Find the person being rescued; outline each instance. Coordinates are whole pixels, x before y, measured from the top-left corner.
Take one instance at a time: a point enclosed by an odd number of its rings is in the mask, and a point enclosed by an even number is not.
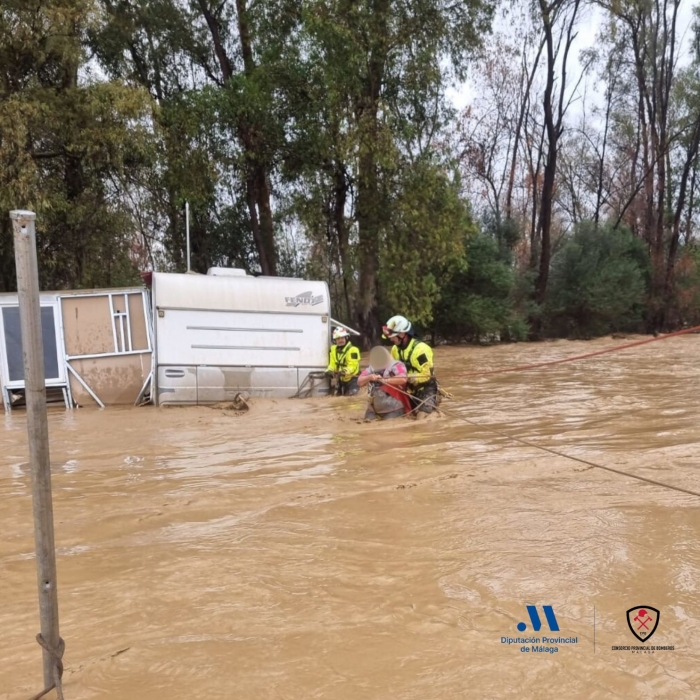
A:
[[[383,335],[393,343],[391,354],[394,359],[403,363],[408,371],[408,392],[411,396],[412,407],[414,412],[432,413],[437,407],[439,394],[438,383],[434,376],[433,357],[433,350],[429,345],[417,338],[411,322],[403,316],[397,315],[389,319],[383,329]]]
[[[405,364],[392,358],[387,348],[378,345],[370,351],[370,366],[361,373],[358,381],[360,388],[369,385],[369,403],[365,415],[365,420],[370,420],[398,418],[411,412],[412,407],[409,396],[406,392],[407,374]]]
[[[338,327],[333,330],[332,336],[334,343],[330,351],[330,360],[326,373],[335,379],[335,393],[339,396],[354,396],[359,392],[358,379],[361,357],[360,350],[350,341],[350,333],[344,328]]]

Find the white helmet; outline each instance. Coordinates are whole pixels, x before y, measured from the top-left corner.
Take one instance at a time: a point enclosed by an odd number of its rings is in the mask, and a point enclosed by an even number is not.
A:
[[[389,319],[383,329],[384,334],[387,338],[394,337],[399,334],[404,333],[411,333],[412,329],[412,324],[404,316],[396,315]]]
[[[332,338],[334,341],[338,340],[342,338],[350,338],[350,333],[344,328],[340,327],[336,327],[332,334]]]

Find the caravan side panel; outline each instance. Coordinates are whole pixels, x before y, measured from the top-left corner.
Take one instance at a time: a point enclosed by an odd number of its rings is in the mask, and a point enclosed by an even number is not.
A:
[[[154,274],[154,318],[156,334],[157,378],[158,403],[190,403],[193,391],[199,404],[229,400],[242,390],[256,396],[288,397],[295,393],[309,372],[325,369],[328,357],[330,318],[327,286],[322,282],[311,282],[293,279],[186,275]],[[177,377],[169,370],[177,370]]]
[[[197,387],[198,403],[208,403],[232,400],[236,394],[242,391],[262,397],[290,396],[296,392],[298,384],[298,370],[294,368],[254,367],[206,367],[198,366],[197,371]]]
[[[197,404],[197,367],[171,366],[159,366],[156,373],[157,385],[157,404]]]
[[[197,365],[253,367],[297,367],[301,365],[320,366],[326,363],[328,340],[328,317],[274,314],[208,311],[164,310],[157,321],[158,333],[158,360],[160,365]]]

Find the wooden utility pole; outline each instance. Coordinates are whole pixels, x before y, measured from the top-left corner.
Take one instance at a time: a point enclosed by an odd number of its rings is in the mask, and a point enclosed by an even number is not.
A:
[[[44,361],[35,230],[35,212],[17,210],[10,213],[13,229],[23,355],[29,453],[32,479],[33,507],[41,634],[36,638],[43,650],[44,694],[55,686],[61,698],[61,684],[63,643],[59,634],[58,604],[51,481]]]

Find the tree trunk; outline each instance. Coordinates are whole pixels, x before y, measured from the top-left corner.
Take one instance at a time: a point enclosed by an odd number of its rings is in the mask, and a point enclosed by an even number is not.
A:
[[[539,234],[538,221],[540,197],[539,182],[540,173],[544,149],[544,135],[545,131],[543,125],[540,135],[536,153],[537,157],[536,165],[533,161],[532,154],[532,148],[528,143],[528,165],[531,182],[531,191],[530,195],[532,202],[530,218],[530,253],[529,270],[536,270],[539,256]]]
[[[66,199],[69,207],[75,206],[85,190],[85,180],[82,159],[82,155],[69,153],[64,156],[64,164],[63,175]],[[86,245],[87,239],[86,232],[78,228],[73,230],[74,243],[71,247],[72,257],[71,270],[67,270],[62,282],[69,288],[79,288],[85,285],[90,281],[84,279],[86,270]],[[61,92],[71,92],[77,90],[78,80],[78,61],[76,56],[67,59],[63,67],[64,72],[61,87]],[[77,28],[74,23],[72,29],[77,35]],[[70,226],[66,222],[66,229],[70,230]]]
[[[529,95],[544,45],[544,41],[541,41],[531,71],[527,74],[527,82],[523,89],[523,81],[521,78],[521,102],[514,137],[513,152],[510,165],[506,195],[505,216],[507,221],[512,219],[512,195],[514,187],[518,152],[522,129],[529,107]],[[524,72],[526,68],[524,64],[523,68]]]
[[[267,249],[264,242],[263,236],[259,222],[257,206],[256,180],[249,172],[246,176],[246,199],[254,243],[257,251],[262,274],[267,275],[271,275],[271,266],[267,256]]]
[[[277,253],[274,232],[273,219],[270,201],[271,197],[268,174],[266,169],[262,164],[258,163],[254,170],[257,196],[257,203],[260,220],[260,232],[262,245],[266,262],[266,270],[263,268],[263,274],[272,276],[277,275]]]
[[[677,15],[679,0],[652,3],[634,3],[627,14],[620,12],[619,17],[629,26],[639,98],[639,113],[643,152],[645,204],[644,237],[649,247],[652,271],[649,305],[648,331],[655,331],[665,326],[669,299],[668,291],[678,243],[676,237],[680,232],[680,216],[669,232],[668,197],[671,193],[667,182],[670,141],[668,132],[671,88],[677,61],[676,46]],[[670,239],[669,258],[666,257],[667,239]],[[669,4],[672,11],[672,18],[668,17]],[[687,181],[688,173],[687,168],[683,178]],[[685,200],[685,182],[682,186]]]
[[[243,140],[248,166],[252,170],[250,174],[254,183],[255,202],[258,212],[259,237],[256,241],[260,258],[263,275],[277,275],[277,255],[271,204],[270,178],[260,144],[259,126],[255,124],[246,124],[242,128],[245,133]],[[254,60],[251,34],[248,18],[246,0],[236,0],[237,17],[239,38],[244,67],[244,74],[248,79],[252,79],[257,68]]]
[[[171,186],[168,191],[168,212],[170,239],[172,249],[171,251],[172,261],[176,271],[184,271],[186,269],[184,240],[180,235],[180,231],[179,220],[181,216],[175,192]]]
[[[580,0],[573,0],[571,4],[571,13],[565,21],[563,9],[565,5],[564,0],[555,0],[549,4],[544,0],[539,0],[547,51],[547,74],[543,105],[545,126],[547,137],[547,155],[544,170],[542,193],[538,228],[540,232],[540,251],[539,270],[535,285],[534,302],[541,307],[546,299],[551,259],[551,236],[553,203],[559,146],[559,142],[563,129],[563,120],[568,105],[565,104],[568,55],[574,38],[573,29],[575,25]],[[534,335],[539,336],[542,330],[540,316],[536,316],[532,325]],[[560,28],[560,35],[555,47],[554,36],[554,24],[560,20],[567,25]],[[558,89],[557,112],[555,117],[553,99],[555,81]],[[560,66],[560,74],[556,80],[555,72],[558,62]],[[559,62],[559,51],[563,41],[563,54]]]
[[[543,105],[544,111],[545,126],[547,137],[547,154],[545,163],[538,228],[540,235],[539,270],[535,285],[534,300],[539,306],[544,303],[547,289],[551,256],[551,231],[553,198],[558,151],[558,140],[559,136],[555,123],[552,100],[555,78],[556,51],[554,45],[552,20],[549,9],[544,0],[540,0],[547,52],[547,74]],[[540,330],[538,321],[536,323],[536,333]]]
[[[247,117],[241,116],[236,127],[237,133],[243,149],[246,189],[246,199],[254,242],[257,250],[261,269],[264,275],[277,275],[277,255],[271,204],[270,179],[264,155],[260,146],[262,140],[258,134],[259,128],[257,124],[251,123]],[[212,11],[207,0],[197,1],[208,26],[225,87],[233,76],[233,67],[223,42],[219,18]],[[238,32],[245,77],[252,79],[256,70],[253,52],[251,33],[247,15],[247,8],[245,0],[236,0]]]
[[[8,215],[0,218],[0,292],[9,292],[16,291],[16,274],[14,262],[14,242],[12,229]]]
[[[375,344],[379,336],[378,295],[379,238],[380,234],[377,166],[373,149],[369,147],[361,157],[359,161],[357,203],[357,217],[359,232],[359,291],[356,310],[357,322],[365,340],[371,345]]]
[[[343,290],[346,307],[347,318],[353,318],[354,312],[351,302],[350,290],[352,285],[352,271],[350,263],[349,233],[345,217],[348,189],[348,182],[344,166],[341,161],[336,160],[333,173],[334,181],[334,193],[333,222],[338,244],[338,249],[341,273],[343,281]]]
[[[667,314],[673,297],[673,274],[680,242],[681,220],[688,192],[688,182],[692,170],[691,189],[691,199],[694,186],[695,166],[700,145],[700,115],[694,124],[691,142],[686,152],[686,156],[681,176],[678,198],[674,213],[672,232],[666,267],[664,285],[664,303]],[[689,211],[692,206],[692,201],[689,205]]]
[[[357,206],[356,213],[359,235],[359,291],[356,309],[357,322],[366,342],[373,345],[378,340],[381,321],[378,314],[378,277],[380,238],[382,223],[382,198],[379,186],[377,154],[380,127],[378,122],[379,100],[383,83],[388,47],[388,22],[389,0],[374,0],[372,4],[372,29],[366,73],[363,82],[363,87],[355,106],[355,113],[360,129],[360,151],[357,181]]]
[[[599,226],[600,217],[603,201],[605,163],[612,108],[613,98],[616,82],[616,72],[609,65],[608,76],[608,81],[606,97],[606,106],[602,146],[599,158],[596,188],[596,201],[594,215],[594,223],[596,230]],[[619,62],[615,65],[620,66]]]
[[[692,231],[692,224],[695,202],[695,195],[697,170],[698,156],[696,151],[692,166],[692,172],[688,202],[684,240],[684,244],[687,245],[691,239]]]

